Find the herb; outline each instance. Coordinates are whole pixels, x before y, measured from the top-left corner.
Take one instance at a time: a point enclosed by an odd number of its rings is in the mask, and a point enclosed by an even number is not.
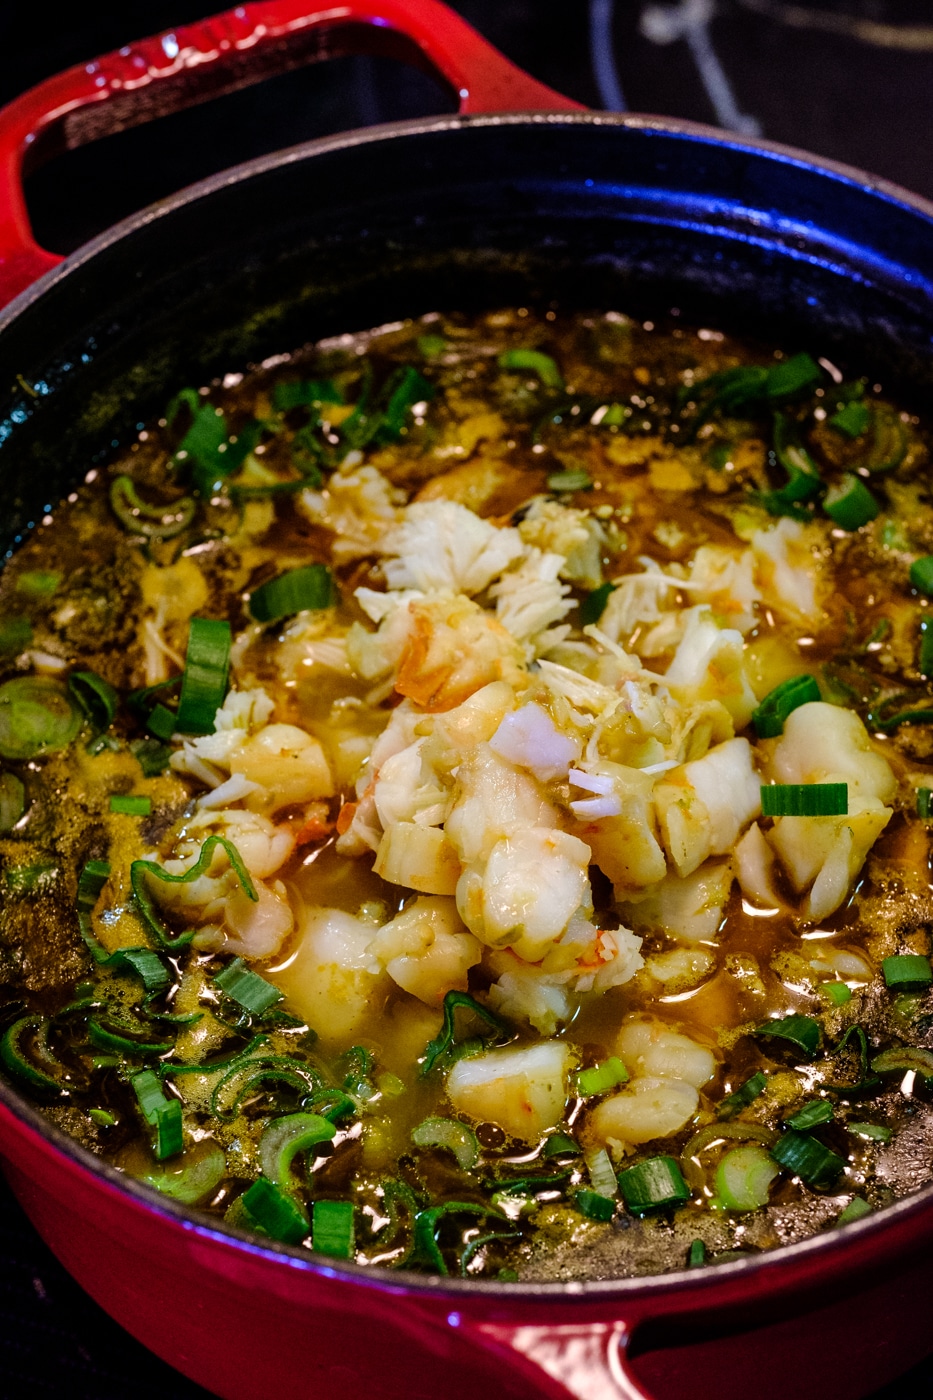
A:
[[[839,481],[828,489],[823,501],[823,509],[838,527],[850,532],[857,530],[876,518],[880,510],[879,502],[858,477],[847,472]]]
[[[163,925],[146,882],[147,877],[171,884],[190,884],[209,871],[215,848],[219,845],[225,852],[247,897],[255,902],[258,898],[255,888],[236,848],[230,841],[218,835],[210,835],[203,844],[197,861],[183,874],[173,875],[154,862],[141,859],[133,862],[130,868],[131,885],[144,920],[160,946],[169,949],[176,949],[190,943],[193,932],[182,933],[178,938],[172,939]]]
[[[443,1009],[444,1020],[440,1034],[426,1045],[420,1073],[422,1077],[430,1073],[440,1059],[451,1051],[454,1046],[455,1026],[455,1017],[458,1010],[468,1011],[482,1020],[497,1033],[498,1038],[507,1038],[510,1034],[508,1026],[502,1019],[464,992],[452,991],[445,995]]]
[[[855,439],[865,433],[871,421],[871,413],[867,405],[858,401],[850,401],[827,420],[827,424],[842,435],[850,439]]]
[[[281,1000],[283,995],[280,990],[258,974],[246,967],[242,959],[238,957],[213,978],[214,984],[228,997],[250,1014],[258,1016]]]
[[[681,1204],[690,1199],[690,1193],[676,1160],[668,1156],[657,1156],[639,1162],[621,1173],[617,1180],[626,1206],[635,1214],[640,1215],[668,1206]]]
[[[275,622],[306,609],[318,610],[333,606],[338,599],[330,569],[320,563],[292,570],[273,579],[253,591],[249,598],[249,610],[252,617],[260,623]]]
[[[785,680],[764,696],[752,714],[752,720],[759,738],[770,738],[779,736],[783,731],[784,724],[791,713],[804,704],[820,700],[820,690],[816,681],[811,675],[800,675]]]
[[[770,817],[793,816],[834,816],[848,814],[848,787],[846,783],[812,783],[808,784],[764,784],[761,789],[761,799],[762,815]]]
[[[808,1059],[812,1059],[817,1052],[820,1042],[820,1027],[818,1021],[806,1016],[793,1014],[785,1017],[769,1020],[759,1025],[753,1033],[755,1036],[786,1041],[792,1045]]]
[[[0,686],[0,756],[14,760],[31,759],[66,748],[81,730],[83,715],[62,684],[42,676],[22,676],[7,681]]]
[[[100,733],[109,728],[116,714],[118,703],[118,695],[114,688],[103,678],[91,671],[75,671],[68,677],[68,687],[94,729]]]
[[[125,795],[113,794],[109,800],[109,810],[113,813],[137,816],[147,816],[151,814],[152,808],[152,802],[148,796],[136,795]]]
[[[626,1082],[629,1077],[626,1067],[617,1057],[611,1057],[596,1066],[579,1072],[576,1077],[577,1092],[582,1098],[604,1093]]]
[[[933,968],[928,957],[917,954],[901,954],[884,958],[881,965],[886,985],[889,989],[896,989],[900,991],[919,991],[928,988],[933,982]]]
[[[543,352],[524,348],[516,348],[501,352],[497,358],[497,362],[500,368],[511,371],[520,370],[527,370],[535,374],[545,387],[562,390],[565,382],[554,359]]]
[[[598,623],[607,605],[610,596],[616,589],[617,585],[610,582],[605,582],[596,589],[587,594],[581,601],[579,605],[579,621],[581,627]]]
[[[171,539],[181,534],[192,524],[197,508],[192,496],[183,496],[163,505],[152,505],[142,500],[131,477],[122,474],[111,483],[109,495],[111,507],[121,524],[129,531],[151,540]]]
[[[187,734],[206,734],[213,732],[216,713],[222,705],[227,692],[231,641],[230,623],[226,621],[193,617],[191,621],[176,724],[179,732]]]
[[[306,1210],[295,1198],[264,1177],[259,1177],[240,1198],[247,1220],[256,1228],[274,1239],[287,1244],[300,1244],[309,1233],[310,1226]]]
[[[425,1148],[442,1148],[452,1152],[462,1170],[469,1170],[476,1165],[479,1158],[479,1145],[475,1134],[465,1123],[443,1118],[434,1117],[426,1119],[412,1131],[411,1137],[415,1145]]]
[[[845,1168],[845,1160],[827,1148],[814,1137],[796,1132],[791,1129],[782,1136],[772,1149],[772,1156],[779,1164],[806,1184],[815,1187],[831,1187]]]

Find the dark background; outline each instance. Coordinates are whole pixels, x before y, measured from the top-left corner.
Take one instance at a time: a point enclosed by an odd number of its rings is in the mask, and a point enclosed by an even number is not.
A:
[[[511,58],[540,79],[589,106],[620,106],[744,129],[873,171],[933,199],[933,5],[924,0],[689,0],[680,5],[651,4],[644,0],[479,0],[457,0],[454,7]],[[301,71],[64,155],[29,177],[27,197],[37,237],[52,250],[66,252],[138,208],[238,161],[349,128],[452,109],[446,91],[425,77],[385,60],[351,58]],[[39,1240],[0,1181],[0,1396],[66,1396],[73,1400],[198,1400],[207,1394],[150,1356],[99,1310],[69,1278]],[[97,0],[93,6],[71,5],[64,20],[21,4],[0,7],[0,104],[62,68],[91,59],[135,39],[200,18],[211,4]],[[911,1400],[933,1394],[933,1360],[906,1374],[870,1400]],[[701,19],[707,10],[711,23],[683,35],[683,14]]]

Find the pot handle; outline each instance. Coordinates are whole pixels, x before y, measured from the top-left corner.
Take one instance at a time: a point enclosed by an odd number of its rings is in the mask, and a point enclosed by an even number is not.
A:
[[[36,244],[29,221],[22,185],[23,172],[58,153],[315,61],[357,53],[379,54],[406,61],[442,79],[457,94],[461,114],[513,110],[582,110],[581,106],[533,79],[505,57],[440,0],[350,0],[317,9],[307,0],[255,0],[204,20],[134,43],[92,62],[77,65],[34,86],[0,111],[0,307],[63,259]]]
[[[496,1353],[510,1372],[519,1374],[535,1388],[528,1393],[552,1400],[652,1400],[633,1374],[627,1355],[632,1331],[626,1322],[616,1321],[543,1325],[521,1323],[472,1322],[459,1325],[474,1345]],[[460,1320],[453,1313],[447,1321]]]

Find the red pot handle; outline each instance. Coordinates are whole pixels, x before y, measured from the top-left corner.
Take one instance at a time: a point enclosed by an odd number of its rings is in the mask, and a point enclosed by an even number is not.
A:
[[[483,1322],[467,1324],[465,1329],[475,1344],[497,1353],[512,1374],[517,1372],[534,1386],[533,1394],[551,1400],[651,1400],[633,1374],[626,1355],[631,1333],[627,1323],[617,1321],[542,1325]]]
[[[314,61],[356,53],[380,54],[407,61],[438,76],[455,91],[463,114],[512,110],[583,110],[575,103],[521,71],[440,0],[351,0],[315,9],[305,0],[256,0],[193,24],[134,43],[93,62],[75,66],[31,88],[0,111],[0,307],[63,259],[36,244],[30,225],[22,187],[23,172],[55,154]]]

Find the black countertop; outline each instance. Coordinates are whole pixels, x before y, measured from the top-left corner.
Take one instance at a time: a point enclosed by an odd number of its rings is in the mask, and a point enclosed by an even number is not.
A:
[[[741,128],[868,169],[933,198],[933,17],[927,0],[721,0],[719,4],[654,5],[638,0],[479,0],[460,0],[453,7],[533,75],[590,106],[617,105]],[[48,247],[65,253],[119,218],[209,173],[255,155],[352,127],[446,110],[445,93],[429,79],[386,60],[344,59],[292,74],[68,154],[30,177],[26,191],[36,233]],[[207,1393],[153,1358],[86,1297],[37,1237],[8,1190],[0,1183],[0,1393],[93,1400],[197,1400]],[[90,59],[142,36],[198,19],[211,5],[102,0],[90,7],[73,6],[54,28],[25,5],[0,10],[0,103],[64,67]],[[911,1400],[933,1394],[933,1357],[870,1398],[874,1400]],[[716,8],[711,24],[685,31],[682,18]],[[611,43],[591,30],[609,17]]]

